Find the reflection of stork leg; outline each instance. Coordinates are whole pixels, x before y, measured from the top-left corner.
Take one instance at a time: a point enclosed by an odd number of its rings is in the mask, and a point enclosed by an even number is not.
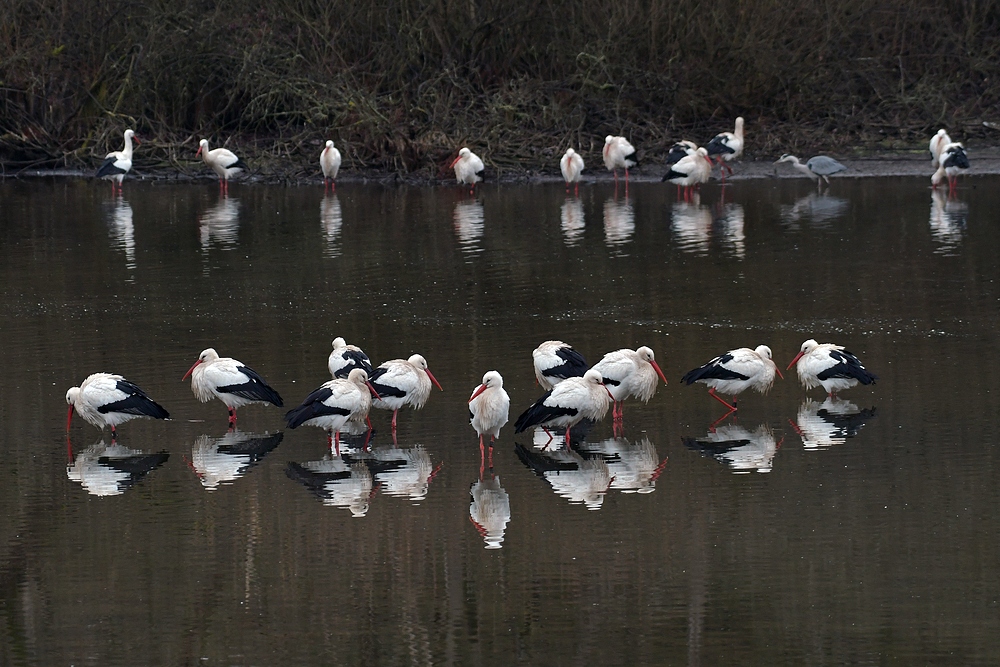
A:
[[[712,423],[709,427],[709,431],[713,433],[715,432],[715,427],[730,416],[736,412],[735,408],[729,411]]]

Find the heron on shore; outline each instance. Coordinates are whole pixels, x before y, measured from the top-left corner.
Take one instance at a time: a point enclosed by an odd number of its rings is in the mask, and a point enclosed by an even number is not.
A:
[[[773,164],[784,163],[789,163],[796,169],[821,185],[820,178],[828,184],[830,183],[828,176],[844,171],[848,168],[834,159],[824,155],[815,156],[811,158],[804,164],[801,163],[798,157],[788,154],[784,154]]]

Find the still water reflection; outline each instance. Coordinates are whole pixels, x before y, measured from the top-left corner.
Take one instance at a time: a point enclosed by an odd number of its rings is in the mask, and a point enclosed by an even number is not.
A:
[[[973,176],[953,200],[930,194],[923,178],[839,180],[818,195],[811,183],[790,179],[705,185],[691,202],[677,202],[674,187],[635,181],[624,198],[609,184],[586,184],[577,199],[557,183],[483,188],[473,197],[448,189],[340,185],[335,196],[318,189],[233,185],[231,197],[219,197],[215,185],[134,182],[119,199],[89,180],[11,182],[0,184],[0,308],[0,438],[5,482],[0,487],[0,664],[385,664],[505,665],[510,664],[999,664],[1000,524],[1000,448],[992,421],[1000,405],[987,380],[1000,372],[1000,267],[995,258],[999,189]],[[195,354],[210,345],[253,362],[281,394],[299,396],[326,380],[330,340],[337,335],[357,343],[377,362],[420,352],[443,385],[421,410],[401,414],[395,439],[385,410],[372,415],[375,431],[346,435],[338,456],[317,429],[285,430],[281,410],[263,405],[240,409],[240,431],[227,432],[215,406],[198,404],[181,377]],[[504,429],[483,469],[464,391],[492,368],[503,373],[513,418],[538,398],[529,352],[547,339],[563,339],[594,361],[610,350],[649,344],[670,381],[648,403],[633,406],[620,432],[607,421],[574,430],[572,441]],[[831,400],[780,379],[768,395],[742,395],[739,413],[720,422],[716,401],[675,381],[716,351],[766,342],[785,363],[811,338],[848,345],[881,379]],[[111,444],[81,421],[69,435],[93,446],[66,452],[64,391],[78,378],[101,370],[123,372],[169,409],[171,421],[130,421]]]

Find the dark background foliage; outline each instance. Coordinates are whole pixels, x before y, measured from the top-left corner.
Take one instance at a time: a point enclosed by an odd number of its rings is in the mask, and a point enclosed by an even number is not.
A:
[[[468,144],[498,170],[551,168],[567,145],[596,153],[607,133],[625,134],[640,148],[640,157],[656,161],[666,145],[681,136],[703,141],[746,116],[750,154],[767,155],[785,150],[922,147],[933,130],[945,125],[958,140],[980,132],[1000,101],[1000,9],[994,0],[895,0],[717,0],[516,1],[506,0],[398,0],[373,4],[334,0],[122,0],[112,3],[83,0],[8,0],[0,5],[0,156],[10,170],[25,166],[83,166],[120,145],[120,131],[132,126],[144,140],[143,163],[180,166],[189,162],[201,137],[239,149],[246,156],[274,166],[283,162],[313,166],[322,139],[334,138],[343,149],[348,167],[439,174],[457,147]]]

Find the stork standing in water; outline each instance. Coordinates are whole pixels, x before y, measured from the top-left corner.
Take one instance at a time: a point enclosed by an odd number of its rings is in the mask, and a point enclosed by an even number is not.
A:
[[[568,148],[560,161],[560,169],[566,184],[566,192],[569,193],[570,184],[574,184],[574,192],[575,196],[579,196],[579,183],[583,169],[585,167],[583,159],[573,148]]]
[[[112,193],[121,192],[122,182],[125,176],[132,168],[133,139],[137,146],[141,143],[132,129],[127,129],[124,133],[124,145],[121,151],[114,151],[107,154],[104,161],[96,173],[96,177],[110,180],[112,185]]]
[[[742,156],[744,146],[744,120],[742,116],[735,119],[734,132],[723,132],[712,138],[705,146],[709,159],[714,158],[721,168],[723,182],[727,171],[730,175],[734,172],[727,162]]]
[[[327,140],[320,157],[320,164],[324,179],[325,190],[331,190],[335,191],[335,181],[341,165],[341,156],[340,151],[335,147],[333,140]]]
[[[620,168],[624,170],[627,194],[629,179],[629,169],[637,165],[638,161],[635,148],[624,137],[608,135],[603,150],[603,160],[606,168],[614,174],[616,189],[618,184],[617,169]]]
[[[818,188],[821,184],[820,178],[828,184],[830,183],[828,176],[844,171],[848,168],[832,158],[823,155],[811,157],[804,165],[796,156],[788,154],[784,154],[773,164],[784,163],[790,163],[795,169],[817,182]]]
[[[561,381],[570,377],[582,377],[589,367],[584,357],[571,346],[561,341],[555,340],[550,340],[542,343],[532,353],[535,376],[538,384],[546,391],[550,390]]]
[[[116,426],[139,417],[148,417],[156,419],[166,419],[170,416],[164,408],[149,398],[143,390],[120,375],[105,373],[94,373],[87,377],[79,387],[71,387],[66,394],[66,402],[69,406],[66,425],[67,432],[69,432],[74,411],[78,413],[87,422],[102,430],[109,425],[113,439],[117,437]]]
[[[350,422],[361,423],[367,420],[373,396],[378,396],[375,390],[369,382],[367,373],[361,368],[352,369],[347,378],[336,378],[325,383],[308,395],[300,405],[286,413],[285,418],[288,428],[293,429],[304,424],[320,427],[332,434],[329,438],[329,444],[335,448],[335,454],[339,456],[339,437],[341,432]]]
[[[463,147],[459,152],[458,155],[450,165],[454,170],[457,182],[463,184],[470,186],[470,194],[474,194],[475,184],[483,180],[484,164],[482,160],[467,147]]]
[[[737,396],[747,389],[754,389],[762,393],[767,393],[774,381],[775,374],[784,379],[773,361],[770,348],[763,344],[754,349],[742,348],[731,350],[690,371],[684,375],[681,381],[689,385],[699,381],[709,386],[709,395],[730,409],[727,415],[737,410]],[[716,391],[733,396],[732,405],[717,394]]]
[[[634,396],[647,403],[655,393],[657,385],[657,376],[667,384],[667,379],[655,360],[653,351],[649,347],[643,346],[635,350],[623,349],[607,353],[593,368],[602,374],[603,381],[614,401],[612,412],[613,420],[619,424],[623,421],[623,401],[630,396]]]
[[[202,139],[199,143],[199,148],[195,157],[201,156],[203,161],[218,175],[221,193],[228,194],[228,179],[249,168],[242,160],[231,151],[225,148],[217,148],[209,151],[209,143],[207,139]]]
[[[693,189],[708,181],[711,175],[712,164],[706,148],[702,147],[678,160],[662,178],[661,181],[668,181],[674,183],[678,189],[678,197],[683,186],[684,190],[683,199],[690,202]]]
[[[565,428],[565,443],[568,450],[570,446],[570,429],[585,419],[597,422],[604,417],[612,401],[612,396],[605,384],[599,371],[590,368],[581,378],[572,377],[564,380],[547,392],[519,416],[515,424],[515,433],[520,433],[533,426],[542,426],[547,432],[549,428]]]
[[[668,151],[666,162],[669,165],[673,165],[686,156],[694,154],[699,147],[696,143],[688,140],[681,140],[673,144]]]
[[[387,361],[374,370],[370,380],[371,385],[378,395],[373,404],[375,408],[393,410],[392,433],[396,433],[398,410],[407,405],[416,410],[421,409],[429,398],[432,382],[439,390],[443,389],[431,372],[424,357],[415,353],[407,359],[398,359]]]
[[[798,354],[792,359],[786,370],[795,366],[801,383],[807,390],[821,385],[832,399],[838,392],[854,386],[860,383],[866,385],[874,384],[878,377],[866,369],[857,357],[841,346],[830,343],[819,344],[815,339],[809,339],[803,343]]]
[[[222,401],[228,409],[230,426],[235,427],[237,418],[235,409],[253,403],[270,403],[278,407],[284,406],[281,397],[258,373],[233,358],[220,357],[214,348],[206,348],[200,355],[198,359],[184,375],[182,380],[186,380],[190,375],[192,391],[198,400],[204,403],[216,398]]]
[[[483,460],[484,448],[484,434],[490,434],[490,465],[492,469],[492,459],[493,443],[499,435],[501,428],[508,422],[510,401],[508,394],[503,388],[503,378],[496,370],[485,373],[482,382],[474,391],[469,400],[470,423],[479,435],[479,443],[481,454],[481,469]]]
[[[940,129],[931,139],[929,143],[929,151],[931,155],[932,165],[935,169],[939,166],[940,157],[944,147],[952,142],[950,137],[945,129]]]
[[[332,343],[333,350],[328,358],[328,366],[331,376],[335,378],[347,378],[351,371],[357,368],[364,370],[369,378],[373,373],[373,368],[369,357],[357,346],[347,344],[343,337],[336,337]]]
[[[969,168],[970,164],[965,149],[961,143],[954,142],[948,144],[943,147],[939,156],[939,166],[931,178],[932,188],[936,189],[942,180],[947,176],[950,195],[954,195],[957,185],[957,177],[960,172]]]

